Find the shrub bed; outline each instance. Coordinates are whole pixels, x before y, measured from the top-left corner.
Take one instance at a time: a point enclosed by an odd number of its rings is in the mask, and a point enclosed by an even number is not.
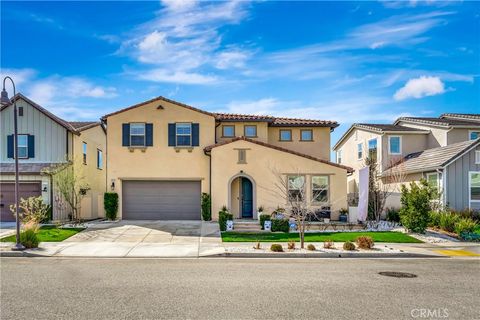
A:
[[[211,198],[209,194],[207,193],[202,193],[201,200],[201,205],[202,219],[205,221],[210,221],[211,219]]]
[[[442,211],[438,212],[430,212],[429,219],[429,226],[435,228],[451,233],[454,233],[463,238],[465,234],[472,233],[479,225],[477,221],[473,219],[473,212],[469,211],[462,211],[458,212],[452,211]]]

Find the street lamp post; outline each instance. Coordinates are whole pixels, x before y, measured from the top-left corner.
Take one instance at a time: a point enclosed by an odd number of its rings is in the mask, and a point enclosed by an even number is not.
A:
[[[5,83],[7,79],[11,81],[13,87],[13,91],[14,121],[14,149],[15,171],[15,207],[16,229],[16,242],[12,249],[17,251],[26,249],[20,242],[20,230],[19,207],[19,170],[18,147],[18,118],[16,102],[15,96],[16,94],[15,84],[12,78],[7,75],[3,80],[3,89],[1,93],[1,103],[10,103],[10,99],[8,98],[8,94],[5,88]]]

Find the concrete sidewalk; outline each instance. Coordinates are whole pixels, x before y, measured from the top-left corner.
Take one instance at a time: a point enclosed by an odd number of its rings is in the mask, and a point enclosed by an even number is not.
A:
[[[3,256],[23,256],[28,255],[66,257],[188,257],[199,257],[215,255],[220,255],[224,254],[218,223],[194,221],[122,221],[118,222],[97,223],[89,224],[87,230],[79,233],[62,242],[42,242],[38,248],[17,252],[10,251],[11,243],[0,243],[0,248]]]

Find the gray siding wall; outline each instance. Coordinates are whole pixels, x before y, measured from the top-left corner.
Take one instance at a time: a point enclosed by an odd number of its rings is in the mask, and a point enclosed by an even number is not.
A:
[[[35,158],[20,160],[23,162],[60,162],[65,160],[67,148],[67,130],[62,126],[39,111],[23,100],[17,100],[17,108],[22,106],[24,110],[23,116],[18,118],[18,130],[19,134],[29,134],[35,136]],[[13,133],[14,129],[13,122],[13,106],[9,106],[1,112],[0,118],[0,162],[12,162],[15,160],[7,158],[7,136]]]
[[[472,150],[456,161],[447,167],[446,171],[447,177],[447,202],[450,208],[457,210],[461,210],[469,208],[469,171],[480,171],[480,165],[475,163],[475,151],[480,151],[480,146],[478,146],[473,150]],[[479,209],[478,204],[472,204],[472,209]]]

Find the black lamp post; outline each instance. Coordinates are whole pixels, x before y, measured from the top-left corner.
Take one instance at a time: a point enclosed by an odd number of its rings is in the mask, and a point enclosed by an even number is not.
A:
[[[1,102],[7,104],[11,103],[8,97],[8,93],[5,89],[5,83],[7,79],[11,81],[13,88],[14,122],[14,149],[15,171],[15,207],[16,229],[16,244],[12,248],[12,250],[24,250],[25,248],[20,242],[20,230],[19,207],[19,171],[18,148],[18,118],[17,109],[15,97],[16,93],[14,81],[11,77],[7,76],[3,79],[3,89],[1,93]]]

